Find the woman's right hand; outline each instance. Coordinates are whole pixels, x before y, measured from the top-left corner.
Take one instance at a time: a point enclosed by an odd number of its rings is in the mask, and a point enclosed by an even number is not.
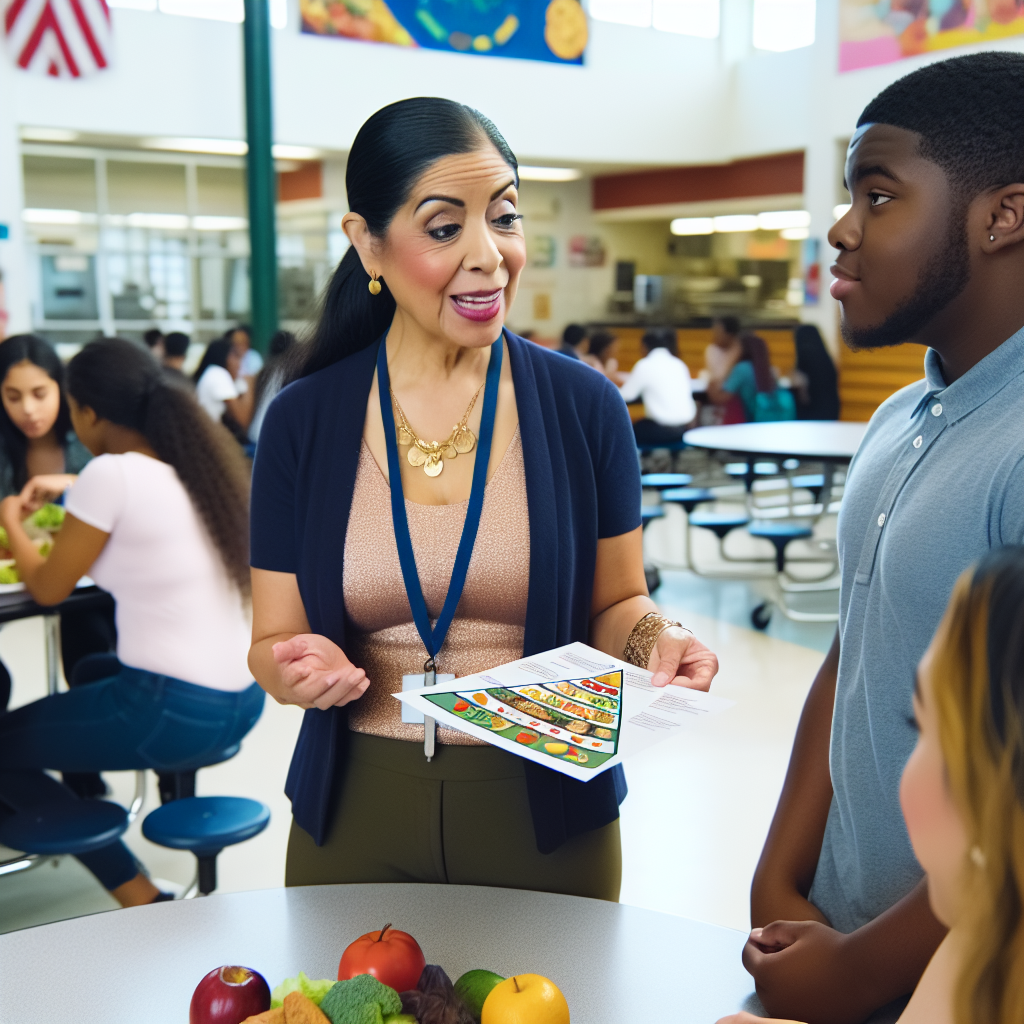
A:
[[[322,635],[307,633],[295,635],[289,640],[273,644],[272,653],[280,671],[280,680],[284,687],[286,695],[276,697],[283,703],[294,704],[307,709],[315,707],[322,710],[335,706],[342,706],[362,696],[370,684],[364,670],[353,665],[338,645]]]
[[[19,496],[25,517],[30,515],[49,502],[55,501],[69,489],[75,482],[77,478],[75,474],[45,474],[35,476],[26,483]]]

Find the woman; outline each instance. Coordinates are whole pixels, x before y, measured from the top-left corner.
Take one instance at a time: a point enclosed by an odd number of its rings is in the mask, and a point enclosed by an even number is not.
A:
[[[709,687],[717,659],[685,630],[656,614],[643,580],[637,459],[625,409],[607,380],[584,366],[502,330],[527,255],[519,216],[517,162],[496,128],[476,111],[448,100],[420,98],[395,103],[373,114],[356,136],[347,165],[349,249],[330,283],[301,377],[274,400],[264,423],[254,469],[252,519],[253,675],[276,700],[307,708],[286,787],[294,807],[285,884],[400,880],[491,884],[617,898],[620,874],[618,806],[626,791],[617,768],[582,784],[443,727],[405,722],[392,694],[436,671],[465,675],[576,640],[634,659],[655,672],[655,682]],[[444,639],[430,624],[461,595],[461,603]]]
[[[796,368],[793,376],[797,387],[797,398],[796,413],[798,419],[813,420],[838,420],[840,412],[840,405],[836,367],[826,348],[819,330],[814,324],[802,324],[795,330]]]
[[[27,510],[17,495],[0,501],[0,523],[7,531],[20,574],[33,598],[45,606],[60,603],[87,572],[117,600],[119,670],[115,675],[20,707],[0,718],[0,769],[82,771],[152,769],[160,771],[188,770],[230,756],[261,714],[264,697],[245,668],[249,632],[244,605],[248,592],[246,509],[247,482],[244,460],[229,437],[211,423],[186,387],[169,379],[146,351],[122,339],[102,339],[88,344],[68,365],[69,406],[76,433],[94,456],[66,497],[67,515],[48,558],[43,560],[21,525]],[[121,842],[80,858],[124,906],[152,902],[159,895]]]
[[[240,378],[241,356],[230,340],[222,338],[209,344],[193,376],[196,387],[196,396],[200,405],[213,421],[224,424],[243,444],[247,439],[245,433],[251,420],[253,404],[252,399],[252,390],[244,379]]]
[[[762,422],[795,419],[795,405],[791,392],[780,387],[775,378],[766,343],[760,336],[746,331],[740,338],[742,349],[740,357],[724,383],[708,381],[708,396],[715,404],[726,407],[725,422]]]
[[[64,366],[51,343],[35,335],[16,335],[0,343],[0,499],[23,491],[26,501],[32,488],[27,486],[30,479],[44,476],[47,489],[58,494],[70,486],[92,456],[74,434],[64,388]],[[112,651],[116,645],[113,600],[93,610],[64,612],[61,617],[61,639],[64,673],[71,681],[76,666],[87,655]],[[96,776],[64,778],[81,795],[98,795],[106,789]],[[7,707],[11,680],[0,663],[0,709]]]
[[[637,445],[646,446],[679,442],[686,428],[696,416],[696,406],[692,396],[690,374],[686,364],[677,356],[676,333],[671,327],[647,330],[641,338],[645,356],[636,363],[619,390],[626,403],[642,400],[644,405],[644,418],[635,422],[633,428]]]
[[[899,795],[914,852],[927,875],[929,902],[934,915],[951,929],[931,960],[899,1021],[903,1024],[1005,1024],[1024,1020],[1024,781],[1024,546],[995,549],[958,580],[945,616],[919,667],[913,713],[920,731],[918,743],[905,768]],[[753,931],[744,956],[759,958],[783,952],[805,925],[781,922]],[[772,1024],[764,1019],[738,1013],[718,1024]]]
[[[609,380],[618,385],[624,382],[627,375],[619,372],[617,356],[618,350],[618,339],[608,331],[597,331],[590,337],[588,352],[582,357],[584,361],[607,376]]]
[[[279,330],[271,338],[268,348],[268,360],[256,377],[253,390],[253,405],[254,411],[248,433],[248,437],[253,444],[257,443],[263,420],[270,403],[283,386],[287,372],[289,358],[295,351],[296,337],[291,331]]]

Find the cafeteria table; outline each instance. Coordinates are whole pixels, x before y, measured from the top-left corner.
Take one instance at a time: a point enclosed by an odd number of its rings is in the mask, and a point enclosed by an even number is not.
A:
[[[724,451],[755,457],[795,458],[822,462],[824,479],[821,502],[824,511],[828,510],[836,466],[847,464],[852,460],[867,428],[867,423],[855,422],[798,420],[794,421],[752,423],[699,427],[684,433],[683,441],[691,446]]]
[[[222,965],[242,965],[261,972],[272,987],[303,970],[311,978],[335,978],[341,953],[356,937],[389,924],[412,934],[422,946],[427,962],[442,966],[454,982],[465,971],[482,967],[506,975],[537,972],[553,980],[567,997],[573,1024],[642,1024],[668,1020],[676,1024],[710,1024],[740,1008],[763,1013],[739,959],[746,936],[740,932],[651,911],[591,899],[511,889],[425,884],[358,884],[268,890],[222,895],[108,912],[0,935],[0,1023],[12,1024],[186,1024],[192,990],[204,975]],[[679,885],[700,883],[680,875]]]

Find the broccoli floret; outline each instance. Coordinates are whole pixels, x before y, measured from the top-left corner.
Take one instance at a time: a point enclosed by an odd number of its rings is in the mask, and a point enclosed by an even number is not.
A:
[[[322,999],[319,1009],[335,1024],[383,1024],[385,1017],[402,1013],[402,1000],[396,991],[384,985],[371,975],[363,974],[349,980],[337,982]]]

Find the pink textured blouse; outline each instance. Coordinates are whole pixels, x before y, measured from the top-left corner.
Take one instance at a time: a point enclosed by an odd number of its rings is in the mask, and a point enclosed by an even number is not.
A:
[[[390,488],[364,441],[361,451],[345,544],[343,587],[346,610],[353,627],[347,652],[354,663],[364,668],[371,682],[366,693],[349,707],[349,727],[354,731],[383,737],[423,742],[423,726],[401,723],[401,704],[391,694],[402,691],[402,674],[422,673],[426,653],[413,620],[402,577],[392,521]],[[522,657],[529,579],[530,538],[522,444],[518,430],[486,487],[480,525],[459,606],[437,660],[438,672],[466,676]],[[410,534],[424,597],[432,622],[439,616],[446,595],[469,501],[447,505],[422,505],[406,500]],[[437,742],[469,746],[482,743],[457,730],[438,726]]]

